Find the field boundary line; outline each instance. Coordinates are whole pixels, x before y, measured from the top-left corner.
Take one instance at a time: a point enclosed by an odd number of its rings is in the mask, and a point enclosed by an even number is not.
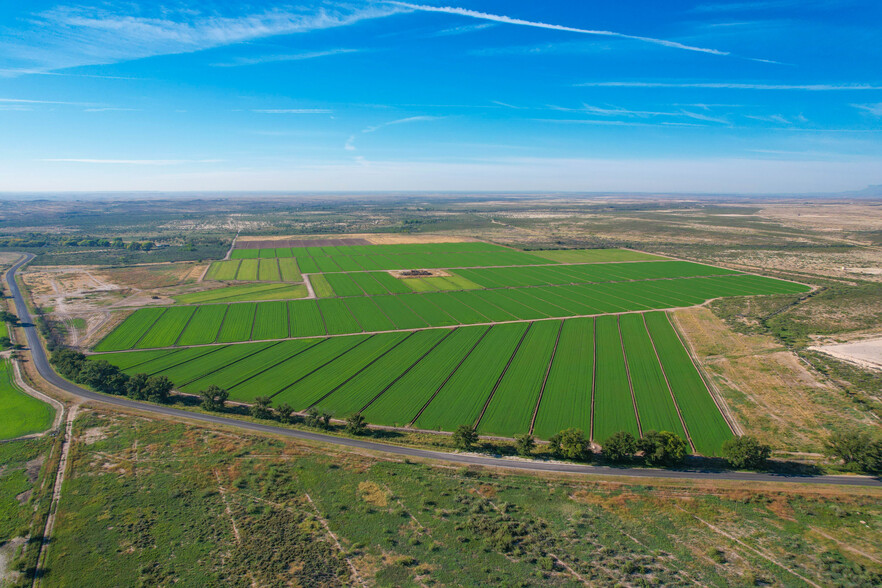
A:
[[[308,492],[304,492],[304,494],[322,525],[325,530],[333,540],[337,548],[343,557],[354,576],[362,586],[367,586],[359,574],[354,564],[346,554],[337,536],[330,528],[329,524],[313,501]]]
[[[593,329],[592,340],[593,362],[592,369],[592,378],[590,396],[590,421],[589,426],[590,430],[589,435],[589,441],[596,442],[594,438],[595,424],[594,426],[595,414],[595,395],[597,364],[597,322],[596,318],[592,318],[592,325]]]
[[[366,332],[364,327],[355,315],[353,311],[348,305],[345,300],[341,300],[341,303],[355,323],[356,323],[361,330],[357,333],[364,333]]]
[[[236,242],[239,236],[239,232],[238,229],[236,234],[233,238],[231,242],[231,245],[226,254],[223,260],[230,260],[231,258],[232,253],[235,247]]]
[[[251,326],[248,339],[249,341],[253,339],[253,335],[256,322],[256,318],[258,306],[258,303],[254,303],[254,309],[251,318]]]
[[[451,319],[455,321],[456,325],[463,325],[459,320],[444,309],[430,298],[425,298],[429,303]],[[420,294],[441,294],[446,292],[444,291],[436,291],[434,292],[424,292]]]
[[[327,323],[323,313],[321,307],[318,303],[318,302],[317,298],[315,301],[315,305],[322,321],[322,324],[325,331],[325,335],[329,335],[327,325]],[[290,329],[290,324],[289,327]]]
[[[731,412],[727,403],[723,400],[721,395],[704,370],[703,366],[697,360],[694,350],[689,343],[681,333],[675,319],[668,310],[665,313],[669,323],[677,336],[681,344],[686,351],[694,367],[699,374],[703,382],[705,387],[727,424],[733,435],[738,436],[743,435],[743,431]]]
[[[518,342],[508,361],[497,379],[486,400],[480,414],[474,424],[472,429],[476,430],[482,419],[497,390],[527,335],[534,323],[530,322]]]
[[[413,336],[415,333],[410,333],[381,354],[372,359],[358,370],[320,398],[307,407],[308,410],[314,407],[329,397],[334,393],[354,379],[365,370],[384,357]]]
[[[528,434],[532,435],[534,429],[535,421],[537,417],[547,382],[556,354],[564,323],[564,320],[561,320],[555,343],[543,380],[534,410],[532,416]]]
[[[250,357],[280,344],[282,342],[277,342],[247,354],[232,361],[218,368],[212,369],[208,372],[204,372],[197,376],[179,385],[182,387],[185,386],[227,367],[238,363]]]
[[[373,304],[382,314],[384,316],[397,328],[398,326],[397,324],[388,313],[373,300],[373,297],[368,298]]]
[[[279,365],[325,342],[328,339],[323,339],[311,345],[310,345],[305,348],[285,357],[279,361],[250,376],[238,381],[227,389],[229,391],[262,374],[271,369],[273,369]]]
[[[75,404],[69,408],[65,421],[64,433],[61,450],[50,502],[48,514],[40,541],[32,586],[40,586],[43,575],[40,571],[45,569],[45,564],[51,535],[54,529],[58,508],[62,495],[63,485],[69,460],[70,449],[73,444],[73,424],[78,412],[79,406]]]
[[[218,339],[225,323],[227,315],[230,309],[229,303],[225,308],[224,313],[221,320],[214,338],[211,343],[213,344],[218,342]]]
[[[620,317],[616,316],[616,323],[619,335],[622,354],[632,400],[633,407],[640,437],[642,438],[643,432],[639,412],[631,378],[629,365],[626,351],[624,345],[621,328]]]
[[[700,522],[716,533],[723,536],[746,549],[784,570],[808,584],[816,588],[821,588],[820,585],[805,577],[778,561],[770,555],[758,548],[753,547],[736,537],[724,531],[720,528],[702,519],[696,515],[684,509],[675,502],[674,506],[679,510]]]
[[[374,337],[374,335],[369,335],[354,345],[341,352],[333,357],[289,384],[285,385],[280,389],[268,397],[273,398],[284,391],[298,383],[307,377],[311,375],[359,346]]]
[[[407,426],[409,428],[416,422],[425,410],[436,397],[441,390],[449,381],[475,349],[483,340],[493,327],[489,325],[484,332],[466,353],[435,391],[413,418]]]
[[[696,448],[677,401],[669,381],[662,361],[659,355],[651,333],[646,322],[646,315],[644,312],[641,316],[645,331],[651,343],[654,353],[663,376],[671,398],[689,444],[693,452],[696,452]]]
[[[182,336],[198,311],[198,306],[189,316],[183,327],[174,341],[173,346],[177,346]]]
[[[394,379],[357,412],[362,413],[372,404],[378,399],[396,383],[414,368],[452,334],[458,329],[456,328],[450,330],[427,351],[415,361],[403,372]]]
[[[127,349],[138,349],[137,345],[142,341],[144,337],[148,334],[160,319],[165,316],[166,313],[170,307],[165,307],[162,311],[157,317],[145,330],[136,342],[130,347]],[[107,335],[109,336],[116,331],[116,328]],[[122,323],[116,327],[121,327]],[[128,318],[124,320],[128,320]]]
[[[148,376],[152,376],[162,371],[174,368],[194,360],[202,358],[212,354],[226,347],[227,346],[219,346],[217,349],[209,351],[195,358],[187,359],[171,365],[159,370],[148,373]],[[171,353],[154,358],[126,368],[127,371],[135,367],[142,366],[147,363],[158,360],[178,352],[172,351]],[[181,348],[180,351],[182,351],[187,348]]]

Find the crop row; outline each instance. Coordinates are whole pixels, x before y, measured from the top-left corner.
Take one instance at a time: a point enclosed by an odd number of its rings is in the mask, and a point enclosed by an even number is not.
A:
[[[265,258],[249,257],[213,262],[205,276],[206,280],[232,281],[236,280],[242,281],[299,282],[302,278],[295,258]],[[259,251],[257,250],[242,250],[246,251]]]
[[[222,317],[219,311],[198,314],[199,319],[183,343],[178,340],[190,317],[186,308],[164,310],[152,308],[138,310],[99,343],[95,350],[103,351],[191,344],[193,340],[227,342],[395,330],[592,315],[691,306],[715,297],[804,291],[801,285],[750,275],[731,275],[635,282],[549,286],[343,298],[325,298],[317,300],[231,304]]]
[[[130,373],[166,374],[182,392],[195,393],[213,384],[229,389],[232,400],[251,401],[258,396],[271,396],[275,404],[287,403],[300,412],[314,407],[340,418],[361,411],[370,423],[450,431],[463,424],[477,427],[480,433],[508,436],[532,431],[542,439],[568,427],[582,428],[601,444],[612,432],[663,429],[689,436],[700,454],[715,455],[731,432],[664,313],[615,316],[431,330],[200,347],[180,349],[101,354],[91,357],[106,359]]]

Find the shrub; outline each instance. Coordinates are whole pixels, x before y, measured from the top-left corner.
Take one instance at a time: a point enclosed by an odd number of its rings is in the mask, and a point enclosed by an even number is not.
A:
[[[864,432],[853,432],[835,433],[830,436],[826,442],[826,452],[828,456],[840,459],[850,470],[872,473],[882,471],[882,440],[873,440],[870,435]]]
[[[470,449],[478,440],[478,433],[469,425],[464,424],[458,427],[453,434],[453,437],[456,447],[460,449]]]
[[[367,430],[367,423],[362,414],[360,413],[353,413],[346,419],[346,431],[351,434],[356,435],[363,435]]]
[[[670,466],[680,464],[684,461],[688,451],[687,443],[676,434],[668,431],[648,431],[637,444],[639,450],[643,451],[646,463],[650,465],[659,465]]]
[[[746,435],[733,438],[724,442],[722,446],[722,452],[723,456],[729,463],[733,467],[737,469],[755,469],[763,467],[771,454],[771,448],[767,445],[761,443],[753,437]]]
[[[294,420],[294,415],[295,409],[285,402],[274,409],[274,411],[279,421],[285,424],[291,424]]]
[[[558,456],[569,459],[585,460],[591,456],[588,447],[588,441],[584,433],[581,429],[573,428],[569,428],[555,435],[549,440],[553,453]]]
[[[216,385],[211,385],[206,389],[199,392],[200,396],[202,399],[202,406],[205,410],[214,411],[222,411],[228,398],[229,394],[227,390],[223,389]]]
[[[530,456],[536,445],[535,438],[530,434],[523,434],[515,437],[516,441],[516,449],[518,454],[522,456]]]
[[[272,401],[269,397],[261,396],[256,398],[255,397],[255,402],[250,408],[250,412],[253,417],[260,419],[270,419],[272,415],[270,406]]]
[[[633,435],[626,431],[619,431],[611,435],[602,445],[603,455],[609,460],[615,462],[619,462],[627,460],[634,456],[638,448],[637,441]]]

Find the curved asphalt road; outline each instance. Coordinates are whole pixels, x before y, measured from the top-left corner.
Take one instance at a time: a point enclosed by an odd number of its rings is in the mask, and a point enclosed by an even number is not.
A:
[[[516,460],[486,456],[457,454],[384,444],[365,440],[344,438],[250,422],[215,415],[195,413],[165,406],[142,403],[125,398],[96,393],[77,386],[58,376],[50,366],[15,278],[15,271],[35,257],[29,253],[9,269],[7,280],[24,330],[34,363],[40,375],[53,385],[83,399],[194,421],[234,427],[244,430],[320,442],[366,450],[378,451],[401,456],[437,460],[455,464],[500,467],[531,472],[567,473],[655,478],[706,480],[729,480],[749,482],[780,482],[882,487],[881,479],[862,476],[808,476],[692,469],[664,470],[599,466],[546,462],[534,460]]]

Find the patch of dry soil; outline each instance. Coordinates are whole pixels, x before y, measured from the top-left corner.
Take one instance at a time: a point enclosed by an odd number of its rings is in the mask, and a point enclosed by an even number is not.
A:
[[[882,369],[882,338],[861,341],[841,344],[813,346],[808,349],[810,349],[822,352],[837,358],[860,366],[865,368],[876,369]]]

